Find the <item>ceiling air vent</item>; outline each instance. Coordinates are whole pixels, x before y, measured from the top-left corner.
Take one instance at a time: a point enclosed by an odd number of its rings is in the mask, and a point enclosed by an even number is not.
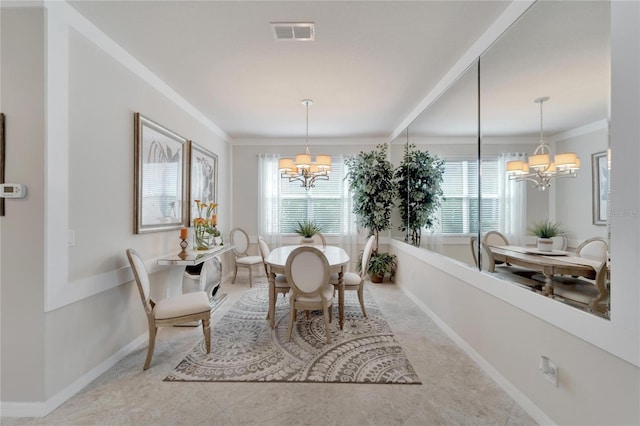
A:
[[[271,22],[272,33],[275,40],[282,41],[313,41],[315,38],[315,32],[314,23],[290,22]]]

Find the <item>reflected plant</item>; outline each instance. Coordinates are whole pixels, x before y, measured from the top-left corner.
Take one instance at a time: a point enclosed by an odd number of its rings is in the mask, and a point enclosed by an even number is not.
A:
[[[399,203],[403,224],[398,228],[402,231],[411,231],[406,235],[405,240],[415,246],[420,246],[422,229],[434,227],[435,221],[435,214],[440,206],[443,193],[441,186],[443,181],[444,167],[444,161],[426,151],[419,151],[414,144],[406,144],[403,159],[395,173],[395,178],[398,189]]]

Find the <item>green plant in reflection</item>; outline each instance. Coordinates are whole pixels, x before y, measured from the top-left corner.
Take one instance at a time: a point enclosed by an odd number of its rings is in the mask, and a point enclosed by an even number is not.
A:
[[[407,232],[405,240],[415,246],[420,246],[422,228],[431,228],[436,222],[435,214],[440,206],[442,194],[441,185],[443,181],[444,167],[444,161],[426,151],[417,150],[415,144],[407,144],[405,148],[405,152],[401,163],[396,170],[395,175],[396,182],[398,186],[399,206],[402,218],[402,226],[398,227],[402,231]]]

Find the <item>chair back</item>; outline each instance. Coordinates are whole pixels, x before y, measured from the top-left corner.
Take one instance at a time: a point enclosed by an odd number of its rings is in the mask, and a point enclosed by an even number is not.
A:
[[[266,262],[265,264],[265,259],[270,253],[270,249],[269,247],[262,237],[258,237],[258,245],[261,257],[262,257],[263,262],[265,270],[265,273],[268,277],[268,270]]]
[[[556,250],[562,250],[562,251],[566,250],[568,243],[567,237],[564,235],[560,235],[551,238],[553,242],[553,249]]]
[[[598,237],[594,237],[586,240],[577,247],[576,252],[578,256],[590,259],[599,261],[606,262],[607,258],[608,244],[606,240],[602,238]]]
[[[485,271],[494,272],[495,270],[496,262],[492,252],[488,247],[487,249],[487,244],[481,241],[480,246],[480,257],[479,261],[481,266],[481,269]]]
[[[330,270],[328,262],[322,251],[310,246],[303,246],[297,248],[288,256],[285,268],[285,275],[289,284],[294,292],[307,297],[322,295],[322,289],[329,285],[330,275]]]
[[[483,239],[483,243],[493,246],[499,246],[510,245],[509,240],[503,234],[498,231],[488,231],[485,235]]]
[[[479,251],[478,237],[476,236],[471,236],[470,239],[470,246],[473,260],[476,267],[478,266],[478,249]]]
[[[373,248],[373,244],[375,240],[375,236],[371,235],[368,239],[365,245],[363,252],[362,260],[361,264],[360,277],[364,280],[368,271],[368,264],[371,257],[372,250]]]
[[[247,256],[249,254],[247,253],[249,246],[249,238],[247,233],[243,229],[239,228],[233,228],[230,233],[230,238],[231,242],[234,246],[233,250],[237,257]]]
[[[127,249],[126,254],[133,272],[145,311],[149,316],[153,310],[150,300],[150,283],[148,274],[143,260],[135,250],[131,249]]]

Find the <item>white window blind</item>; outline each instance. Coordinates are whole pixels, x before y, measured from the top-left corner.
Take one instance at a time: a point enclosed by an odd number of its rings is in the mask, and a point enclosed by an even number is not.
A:
[[[481,208],[482,233],[488,230],[497,230],[510,233],[515,227],[511,218],[505,218],[505,211],[512,211],[516,202],[515,195],[506,191],[504,167],[499,158],[482,158],[481,169],[481,202],[478,201],[478,163],[476,158],[462,159],[449,159],[445,161],[445,171],[443,177],[443,198],[441,209],[442,234],[476,234],[479,229],[478,213]],[[523,213],[519,212],[512,216],[517,217]]]

